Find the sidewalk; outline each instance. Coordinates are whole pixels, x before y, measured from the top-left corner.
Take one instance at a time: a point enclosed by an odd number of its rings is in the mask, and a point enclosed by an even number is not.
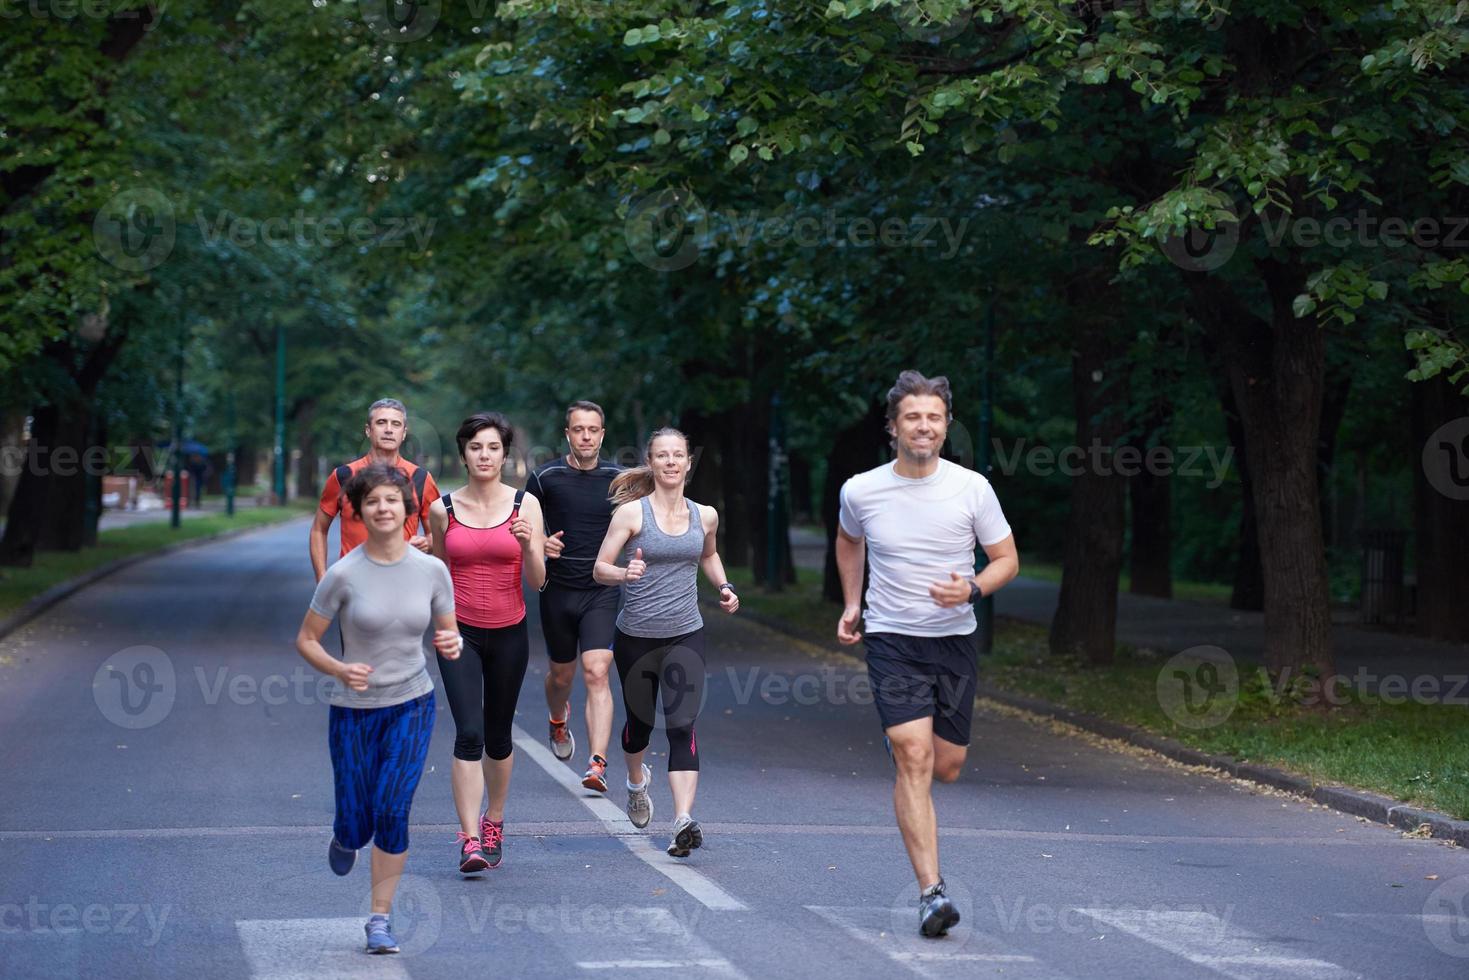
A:
[[[106,509],[98,521],[98,531],[103,531],[133,526],[137,524],[169,520],[172,508],[165,506],[157,509],[143,510]],[[206,496],[199,508],[188,507],[181,509],[181,519],[187,519],[210,514],[222,514],[225,510],[225,500],[223,496]],[[249,509],[259,506],[254,495],[238,494],[235,503],[237,510]]]
[[[1264,614],[1185,600],[1167,600],[1119,593],[1117,641],[1137,647],[1151,649],[1167,656],[1197,645],[1219,646],[1241,663],[1263,664]],[[1384,677],[1436,678],[1442,697],[1469,698],[1469,646],[1335,622],[1333,626],[1333,645],[1337,672],[1351,679],[1363,671],[1369,691]],[[1059,585],[1026,577],[1022,574],[995,596],[995,615],[1045,625],[1050,623],[1059,602]],[[791,529],[793,559],[798,568],[821,572],[825,553],[825,538],[819,533],[803,528]]]

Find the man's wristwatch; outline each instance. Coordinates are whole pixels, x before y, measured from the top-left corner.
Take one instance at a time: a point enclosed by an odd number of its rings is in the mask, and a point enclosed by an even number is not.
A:
[[[968,601],[971,605],[975,603],[983,596],[982,590],[973,580],[969,580],[970,590]]]
[[[718,585],[718,591],[723,592],[727,590],[731,592],[735,591],[732,583],[726,582]]]

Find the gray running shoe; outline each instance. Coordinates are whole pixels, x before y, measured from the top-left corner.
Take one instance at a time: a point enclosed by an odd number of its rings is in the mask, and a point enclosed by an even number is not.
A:
[[[920,932],[924,937],[933,938],[945,935],[949,929],[960,921],[960,915],[953,902],[945,895],[945,883],[941,880],[922,892],[919,899]]]
[[[628,794],[627,814],[633,826],[639,829],[647,828],[652,818],[653,806],[649,794],[651,782],[651,769],[645,762],[642,766],[643,779],[641,787],[636,789],[629,787]]]
[[[387,916],[373,915],[365,926],[367,952],[375,954],[399,953],[398,943],[391,933]]]
[[[688,815],[681,815],[674,823],[672,836],[666,852],[675,857],[687,857],[692,849],[696,849],[702,846],[702,833],[699,824]]]
[[[549,734],[550,746],[556,758],[562,761],[570,759],[575,751],[575,739],[573,733],[569,730],[570,708],[568,703],[566,718],[561,721],[550,719],[549,724]]]

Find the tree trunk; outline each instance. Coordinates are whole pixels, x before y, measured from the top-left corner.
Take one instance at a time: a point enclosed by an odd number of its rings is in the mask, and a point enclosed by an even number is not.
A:
[[[1171,575],[1171,478],[1169,474],[1154,474],[1145,467],[1129,480],[1131,518],[1130,593],[1165,598],[1172,598]]]
[[[811,469],[810,461],[803,455],[798,453],[789,453],[790,492],[789,511],[791,524],[809,524],[812,520],[811,502],[812,498]]]
[[[1469,554],[1469,400],[1441,375],[1413,385],[1413,451],[1415,543],[1417,578],[1417,629],[1422,635],[1462,643],[1469,642],[1469,606],[1465,593],[1464,555]]]
[[[1111,664],[1115,655],[1116,620],[1127,482],[1110,466],[1100,467],[1088,464],[1091,446],[1117,447],[1125,432],[1125,384],[1117,366],[1122,350],[1110,334],[1109,325],[1091,317],[1078,317],[1079,326],[1072,357],[1072,371],[1077,444],[1084,452],[1079,475],[1071,475],[1070,502],[1058,608],[1051,624],[1049,646],[1053,655],[1075,657],[1097,665]]]
[[[837,433],[828,455],[821,505],[821,519],[825,529],[827,546],[825,556],[822,593],[825,600],[839,603],[843,601],[840,579],[836,564],[835,545],[839,515],[839,496],[841,487],[851,476],[879,465],[888,446],[888,438],[884,429],[885,409],[882,402],[871,402],[864,417]]]
[[[1141,431],[1132,444],[1142,456],[1144,463],[1128,481],[1131,516],[1130,588],[1132,594],[1171,598],[1171,476],[1167,473],[1155,473],[1145,464],[1150,446],[1167,443],[1174,409],[1168,394],[1169,378],[1155,372],[1152,400],[1141,425]]]
[[[1221,407],[1229,443],[1235,450],[1234,458],[1239,474],[1241,494],[1241,510],[1238,530],[1237,553],[1229,608],[1245,611],[1262,611],[1264,607],[1264,585],[1255,508],[1253,483],[1250,474],[1244,429],[1228,379],[1224,377],[1220,385]],[[1221,362],[1218,369],[1222,375],[1226,372]]]
[[[0,495],[0,513],[8,513],[9,506],[25,464],[24,451],[26,447],[24,440],[27,412],[23,409],[18,408],[0,412],[0,464]]]
[[[87,503],[88,481],[81,464],[82,454],[86,451],[91,411],[87,404],[75,404],[60,412],[56,426],[49,462],[50,476],[47,493],[53,498],[48,505],[48,516],[38,535],[37,547],[42,550],[79,551],[83,545],[85,536],[84,528]]]
[[[27,463],[21,473],[9,507],[4,535],[0,539],[0,566],[29,567],[33,562],[42,528],[47,525],[51,500],[49,469],[42,465],[40,449],[54,445],[60,412],[55,406],[44,406],[33,411],[29,446],[37,448],[27,456]]]
[[[1195,303],[1195,315],[1206,325],[1222,359],[1240,416],[1253,491],[1265,595],[1265,660],[1272,672],[1295,671],[1312,666],[1328,677],[1333,669],[1328,581],[1323,541],[1317,461],[1326,373],[1325,337],[1315,317],[1295,318],[1291,301],[1304,289],[1304,275],[1270,258],[1256,263],[1270,297],[1270,321],[1265,321],[1246,308],[1228,283],[1211,276],[1191,276],[1189,283],[1206,302]]]
[[[298,404],[292,418],[292,422],[296,428],[300,456],[297,465],[297,496],[307,499],[318,499],[322,488],[318,485],[317,456],[315,449],[314,419],[317,405],[316,398],[304,398]]]
[[[1337,362],[1328,365],[1324,388],[1320,427],[1317,444],[1317,467],[1320,516],[1324,546],[1336,543],[1332,532],[1336,525],[1331,489],[1337,439],[1349,400],[1352,379],[1351,364]]]

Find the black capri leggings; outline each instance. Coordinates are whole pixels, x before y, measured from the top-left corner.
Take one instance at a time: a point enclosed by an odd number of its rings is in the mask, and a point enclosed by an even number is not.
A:
[[[529,657],[528,626],[525,618],[515,625],[498,628],[485,628],[457,622],[464,644],[460,657],[451,661],[438,654],[438,663],[456,730],[453,757],[477,763],[484,754],[495,760],[503,760],[511,755],[513,717]]]
[[[646,749],[656,722],[659,692],[661,687],[664,720],[669,743],[669,771],[698,771],[700,767],[694,726],[705,697],[704,639],[702,628],[678,637],[650,638],[628,635],[618,628],[613,645],[614,658],[621,684],[626,719],[621,738],[623,751],[635,754]]]

